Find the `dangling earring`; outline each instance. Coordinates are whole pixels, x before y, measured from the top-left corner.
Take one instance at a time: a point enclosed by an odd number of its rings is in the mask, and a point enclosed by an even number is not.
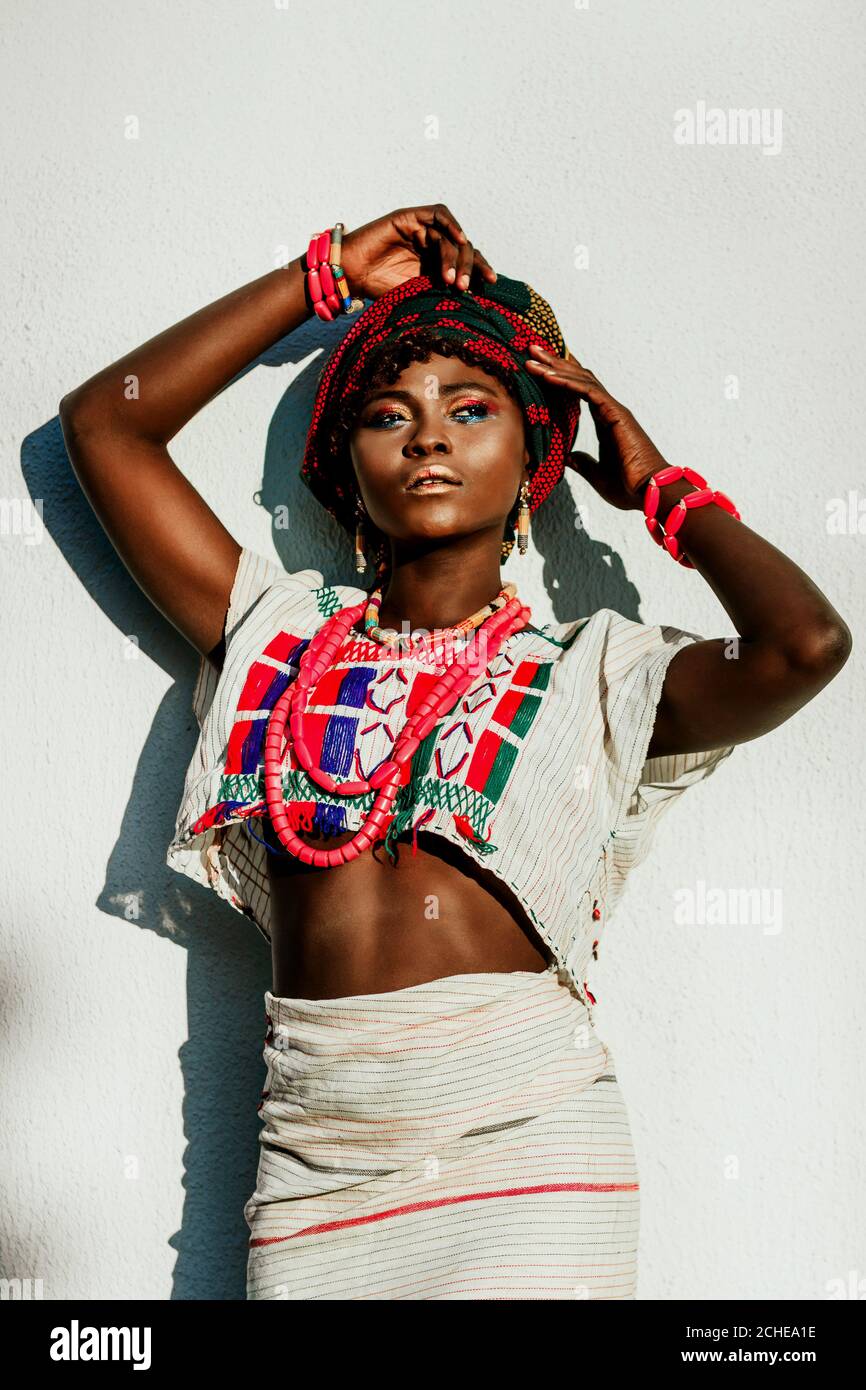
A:
[[[356,524],[355,533],[355,567],[357,573],[363,573],[367,566],[366,557],[364,551],[363,521],[364,511],[360,496],[356,496],[355,505]]]
[[[518,514],[518,524],[517,528],[518,538],[518,553],[522,556],[527,552],[530,520],[529,493],[529,481],[523,481],[520,490],[520,506]]]

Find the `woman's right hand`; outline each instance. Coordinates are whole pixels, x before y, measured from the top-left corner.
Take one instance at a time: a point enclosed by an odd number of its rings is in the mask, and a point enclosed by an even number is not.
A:
[[[476,271],[489,283],[496,281],[496,275],[483,255],[466,237],[456,218],[443,203],[399,209],[344,235],[342,245],[342,262],[351,294],[374,300],[406,280],[427,273],[434,281],[440,275],[444,286],[462,290],[468,288],[472,274]]]

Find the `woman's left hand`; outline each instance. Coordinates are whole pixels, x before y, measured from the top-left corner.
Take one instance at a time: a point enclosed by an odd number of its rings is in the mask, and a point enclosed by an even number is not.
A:
[[[583,452],[572,453],[567,462],[589,482],[602,498],[619,509],[643,509],[642,486],[653,473],[669,465],[628,409],[612,397],[590,370],[584,367],[572,356],[564,359],[533,344],[526,362],[532,374],[556,387],[575,392],[587,401],[596,428],[599,456],[598,461]]]

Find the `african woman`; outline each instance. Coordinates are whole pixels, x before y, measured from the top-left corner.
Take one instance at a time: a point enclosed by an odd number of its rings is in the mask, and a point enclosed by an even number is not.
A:
[[[271,946],[273,981],[265,996],[264,1083],[257,1185],[244,1210],[250,1232],[249,1299],[628,1299],[636,1297],[640,1181],[612,1050],[596,1034],[587,974],[630,870],[645,857],[660,814],[734,750],[786,722],[839,672],[852,648],[849,628],[811,578],[746,523],[731,500],[693,470],[669,466],[632,414],[569,349],[549,304],[530,286],[495,272],[444,204],[398,210],[343,236],[341,223],[314,235],[298,257],[165,330],[64,397],[60,417],[74,471],[121,558],[147,595],[201,655],[193,703],[200,728],[167,861],[250,918]],[[175,466],[167,449],[175,433],[260,354],[315,315],[338,340],[320,376],[300,477],[344,530],[359,584],[333,583],[315,569],[288,570],[240,544]],[[539,627],[518,589],[531,512],[555,505],[566,467],[576,471],[609,505],[645,516],[653,563],[677,563],[710,586],[737,628],[734,639],[635,622],[610,609]],[[572,451],[582,402],[596,425],[598,459]],[[293,541],[303,545],[303,517],[293,517]]]

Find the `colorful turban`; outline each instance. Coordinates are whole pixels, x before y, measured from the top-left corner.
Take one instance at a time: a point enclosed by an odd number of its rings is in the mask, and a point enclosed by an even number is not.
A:
[[[351,534],[354,526],[354,477],[339,476],[340,461],[332,459],[327,435],[337,411],[355,393],[361,397],[368,354],[383,343],[392,344],[417,327],[426,326],[506,368],[513,376],[514,387],[527,421],[527,445],[530,455],[529,508],[533,511],[543,502],[561,478],[577,432],[580,410],[580,397],[564,388],[552,386],[524,368],[530,344],[537,343],[565,359],[569,354],[554,313],[547,302],[531,286],[498,273],[495,284],[488,284],[476,271],[466,291],[436,287],[427,275],[408,279],[371,303],[359,316],[327,360],[319,382],[300,475],[313,494]]]

